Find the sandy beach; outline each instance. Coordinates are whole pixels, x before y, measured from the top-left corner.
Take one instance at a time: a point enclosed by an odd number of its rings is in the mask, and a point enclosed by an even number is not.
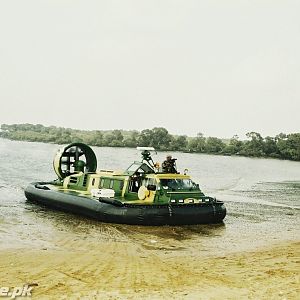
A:
[[[298,299],[300,291],[299,273],[300,251],[300,242],[283,243],[249,252],[237,253],[226,256],[205,257],[199,254],[179,253],[175,251],[151,250],[145,250],[132,243],[115,242],[92,244],[84,251],[79,250],[82,242],[77,241],[69,246],[73,250],[56,250],[44,248],[39,250],[2,250],[0,254],[1,286],[13,287],[28,284],[33,286],[32,299],[39,299],[205,299]]]

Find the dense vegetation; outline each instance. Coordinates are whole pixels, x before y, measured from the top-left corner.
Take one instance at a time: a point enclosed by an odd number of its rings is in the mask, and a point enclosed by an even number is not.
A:
[[[246,134],[247,140],[242,142],[236,135],[227,141],[214,137],[205,137],[200,132],[196,137],[178,136],[171,135],[165,128],[157,127],[151,129],[147,129],[140,131],[124,131],[120,130],[104,131],[86,131],[52,126],[48,127],[39,124],[35,125],[29,124],[14,124],[12,125],[2,124],[0,134],[1,137],[13,140],[21,140],[63,144],[67,144],[73,142],[82,142],[94,146],[124,147],[151,146],[158,150],[166,150],[216,154],[229,155],[238,155],[256,157],[270,157],[300,161],[300,133],[284,134],[282,133],[274,137],[268,137],[263,138],[259,133],[251,132]]]

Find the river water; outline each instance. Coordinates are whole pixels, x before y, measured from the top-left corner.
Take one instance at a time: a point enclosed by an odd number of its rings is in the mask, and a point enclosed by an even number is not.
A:
[[[228,253],[254,249],[274,243],[300,239],[299,225],[300,215],[300,162],[277,160],[181,153],[175,152],[171,154],[177,158],[177,166],[180,172],[187,168],[194,181],[199,183],[204,193],[224,201],[227,208],[227,215],[223,224],[213,225],[146,227],[103,223],[80,216],[50,209],[27,202],[24,195],[24,190],[27,184],[34,181],[45,181],[57,178],[52,167],[52,160],[57,150],[61,145],[23,142],[0,139],[0,249],[36,248],[41,249],[71,249],[76,246],[86,252],[90,243],[121,242],[136,243],[141,249],[168,252],[176,251],[185,255],[194,251],[204,255],[224,255]],[[115,169],[125,169],[134,160],[140,160],[139,154],[136,149],[116,148],[103,148],[93,147],[98,159],[98,168]],[[160,152],[152,158],[160,162],[164,160],[166,153]]]

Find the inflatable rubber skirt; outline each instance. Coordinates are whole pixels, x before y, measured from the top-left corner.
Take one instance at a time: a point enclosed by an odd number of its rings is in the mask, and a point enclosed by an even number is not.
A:
[[[135,204],[125,203],[113,198],[102,198],[96,199],[78,195],[75,193],[58,191],[48,187],[49,183],[37,182],[39,183],[32,183],[26,188],[25,192],[26,198],[30,201],[37,202],[41,204],[65,211],[83,215],[96,219],[103,222],[112,223],[155,226],[162,225],[190,225],[195,224],[218,223],[222,222],[226,214],[226,209],[223,203],[210,197],[205,197],[210,201],[194,204],[165,204],[161,205],[157,204]]]

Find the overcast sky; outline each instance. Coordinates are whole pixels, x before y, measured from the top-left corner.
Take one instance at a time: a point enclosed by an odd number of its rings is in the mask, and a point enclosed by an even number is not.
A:
[[[141,129],[161,126],[167,128],[171,134],[186,134],[192,136],[202,131],[206,136],[230,137],[237,133],[242,138],[248,131],[257,131],[264,135],[275,135],[281,132],[300,132],[300,0],[293,0],[243,0],[118,0],[77,1],[73,0],[0,0],[0,123],[37,123],[83,129]]]

